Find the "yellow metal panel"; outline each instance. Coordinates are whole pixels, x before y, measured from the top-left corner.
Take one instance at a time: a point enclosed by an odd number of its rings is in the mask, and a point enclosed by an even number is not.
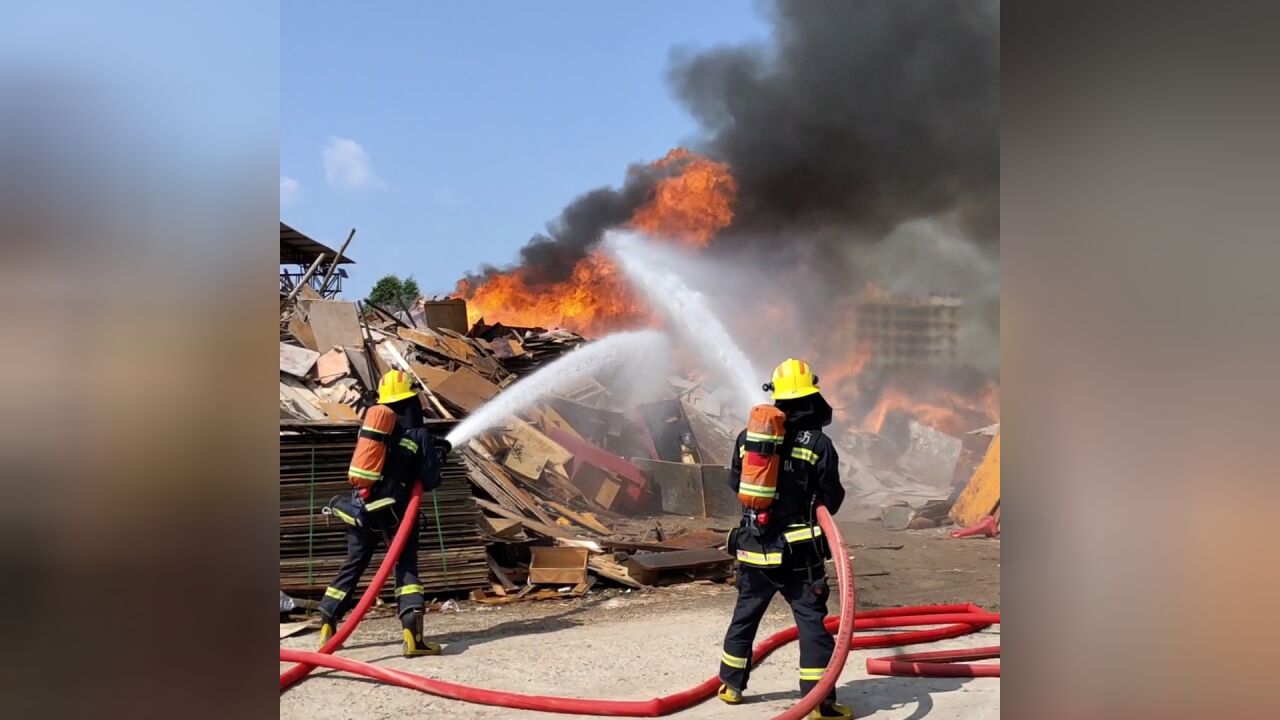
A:
[[[949,516],[959,527],[970,527],[994,511],[1000,501],[1000,435],[997,431],[982,461],[950,511]]]

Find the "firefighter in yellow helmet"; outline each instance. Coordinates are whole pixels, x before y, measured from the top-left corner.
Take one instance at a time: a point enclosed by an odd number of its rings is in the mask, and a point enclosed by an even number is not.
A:
[[[786,415],[776,493],[765,520],[744,509],[742,524],[730,534],[730,550],[739,560],[737,579],[738,600],[721,651],[719,699],[730,704],[740,703],[751,669],[751,651],[759,624],[775,594],[780,594],[791,607],[799,633],[800,651],[799,684],[802,695],[819,682],[834,650],[834,638],[824,625],[830,591],[824,564],[831,554],[815,518],[815,507],[821,503],[833,515],[843,502],[845,492],[839,478],[837,453],[822,429],[832,421],[832,409],[819,392],[818,377],[807,362],[789,357],[774,369],[771,382],[763,387],[771,391],[775,406]],[[734,493],[738,493],[748,434],[743,429],[737,438],[729,480]],[[851,708],[837,703],[834,689],[809,718],[852,718]]]
[[[441,464],[451,448],[445,439],[433,437],[425,427],[421,403],[406,373],[394,369],[380,378],[378,404],[366,412],[348,475],[353,487],[350,497],[335,498],[325,510],[347,524],[348,555],[333,584],[327,588],[319,608],[323,618],[319,645],[323,646],[334,633],[337,626],[357,600],[355,588],[382,539],[390,539],[402,521],[414,524],[394,569],[397,605],[403,628],[403,656],[440,655],[440,645],[422,640],[424,597],[418,574],[418,517],[403,517],[415,479],[421,479],[424,491],[439,487]]]

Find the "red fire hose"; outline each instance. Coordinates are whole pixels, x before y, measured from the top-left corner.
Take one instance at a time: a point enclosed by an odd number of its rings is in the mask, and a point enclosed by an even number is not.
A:
[[[929,677],[1000,677],[1000,664],[970,664],[966,661],[1000,658],[1000,646],[915,653],[883,658],[871,658],[867,660],[868,674],[883,675]]]
[[[280,676],[282,691],[319,665],[456,700],[528,710],[610,716],[656,717],[674,713],[712,697],[720,682],[716,676],[684,691],[648,700],[624,701],[533,695],[470,687],[332,655],[363,617],[404,544],[404,522],[374,580],[349,619],[318,653],[280,648],[281,661],[301,663]],[[888,647],[932,641],[966,634],[999,622],[999,617],[971,604],[923,606],[854,613],[855,606],[851,567],[842,535],[825,508],[819,507],[818,522],[827,536],[834,555],[840,594],[840,615],[826,618],[825,625],[836,633],[836,647],[820,682],[794,706],[773,719],[794,720],[805,716],[827,697],[840,675],[851,647]],[[794,626],[766,638],[753,651],[752,663],[756,665],[775,649],[797,638],[799,632]],[[855,627],[866,629],[939,624],[955,623],[944,627],[851,639]],[[408,512],[415,512],[419,495],[416,491]]]

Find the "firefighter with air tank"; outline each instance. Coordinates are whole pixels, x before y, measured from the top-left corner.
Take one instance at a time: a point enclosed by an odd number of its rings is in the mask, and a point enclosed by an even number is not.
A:
[[[423,491],[440,486],[442,458],[452,449],[446,440],[433,437],[425,427],[421,403],[405,372],[393,369],[380,378],[378,404],[366,412],[347,476],[353,487],[350,497],[335,498],[325,510],[346,523],[348,556],[319,606],[322,617],[320,644],[323,648],[348,610],[356,603],[355,588],[382,539],[390,540],[401,522],[413,523],[406,543],[395,566],[395,595],[403,630],[403,656],[410,657],[441,654],[441,645],[423,641],[424,593],[418,575],[418,517],[403,517],[416,479],[421,479]]]
[[[824,625],[830,592],[824,563],[831,553],[814,514],[819,503],[834,515],[846,494],[839,480],[837,452],[821,429],[832,421],[832,409],[819,392],[817,376],[805,361],[789,358],[778,365],[765,389],[772,391],[773,404],[753,407],[748,426],[736,439],[729,481],[744,507],[740,526],[730,533],[728,549],[739,561],[736,582],[739,596],[724,640],[720,664],[718,698],[729,704],[741,703],[751,670],[751,652],[758,627],[774,595],[779,593],[792,609],[799,635],[800,651],[799,686],[804,695],[820,680],[834,650],[834,638]],[[852,718],[851,708],[837,703],[834,689],[811,714],[810,718]]]

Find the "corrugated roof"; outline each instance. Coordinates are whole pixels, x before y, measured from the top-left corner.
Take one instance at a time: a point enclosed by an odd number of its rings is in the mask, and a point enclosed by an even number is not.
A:
[[[313,262],[319,254],[323,253],[331,258],[336,254],[335,250],[313,239],[298,231],[281,221],[280,226],[280,264],[295,264],[308,265]],[[338,264],[352,264],[356,262],[344,254],[339,260]]]

